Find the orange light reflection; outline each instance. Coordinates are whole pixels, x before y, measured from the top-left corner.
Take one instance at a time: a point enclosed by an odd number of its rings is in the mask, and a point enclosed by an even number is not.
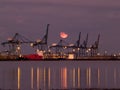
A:
[[[67,68],[65,67],[66,68],[61,68],[61,84],[62,88],[67,88]]]

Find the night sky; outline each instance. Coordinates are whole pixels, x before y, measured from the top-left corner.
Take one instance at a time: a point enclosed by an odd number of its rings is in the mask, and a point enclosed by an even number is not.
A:
[[[64,40],[70,43],[75,43],[78,37],[78,33],[80,32],[82,33],[81,40],[81,44],[84,39],[85,39],[87,32],[89,35],[89,41],[88,46],[92,44],[96,40],[99,33],[101,34],[100,41],[100,49],[102,53],[105,49],[106,50],[110,53],[116,53],[120,52],[120,44],[119,40],[120,36],[120,0],[0,0],[0,42],[2,42],[8,38],[8,37],[12,37],[16,32],[21,34],[32,40],[41,39],[43,36],[46,30],[46,26],[49,22],[50,26],[49,31],[49,37],[48,41],[49,45],[60,40],[59,33],[63,31],[64,32],[65,32],[70,36]],[[1,50],[3,50],[3,46],[0,46]],[[26,49],[26,53],[30,50]]]

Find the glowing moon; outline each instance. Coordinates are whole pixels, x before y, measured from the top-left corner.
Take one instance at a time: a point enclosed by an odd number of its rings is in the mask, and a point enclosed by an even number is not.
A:
[[[63,38],[67,38],[68,36],[69,35],[64,32],[60,32],[60,37]]]

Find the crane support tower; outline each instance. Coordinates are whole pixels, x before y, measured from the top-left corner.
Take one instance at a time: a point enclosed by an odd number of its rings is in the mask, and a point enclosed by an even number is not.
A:
[[[99,50],[98,51],[99,46],[100,34],[99,34],[97,39],[91,47],[90,46],[91,52],[91,56],[94,56],[98,54]]]
[[[40,40],[33,43],[32,44],[32,45],[30,46],[35,47],[37,46],[37,50],[45,52],[48,50],[48,44],[47,46],[48,42],[48,32],[50,24],[47,24],[46,32],[43,38]]]
[[[16,55],[20,56],[21,54],[21,45],[26,43],[27,44],[33,43],[33,41],[31,41],[25,37],[19,34],[20,33],[15,33],[15,35],[11,38],[10,38],[6,41],[2,43],[0,43],[4,46],[8,45],[6,46],[8,46],[8,50],[7,51],[9,55]]]

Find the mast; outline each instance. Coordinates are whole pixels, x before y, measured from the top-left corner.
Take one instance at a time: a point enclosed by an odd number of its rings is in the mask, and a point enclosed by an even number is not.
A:
[[[48,42],[48,32],[50,24],[47,24],[46,33],[43,38],[41,42],[42,44],[46,44],[47,46]]]
[[[77,47],[81,46],[80,45],[81,33],[80,31],[79,36],[77,42]]]

